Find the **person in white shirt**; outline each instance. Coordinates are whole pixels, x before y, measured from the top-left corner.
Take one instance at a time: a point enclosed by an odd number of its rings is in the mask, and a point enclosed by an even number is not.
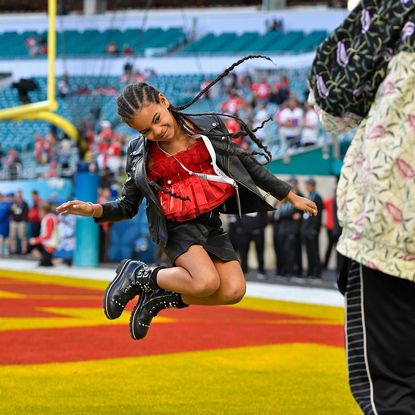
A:
[[[302,109],[298,103],[297,98],[292,93],[285,103],[284,108],[279,112],[277,121],[279,125],[280,129],[280,133],[281,141],[282,145],[286,148],[292,148],[299,147],[301,143],[301,136],[304,113]]]
[[[306,102],[305,107],[305,111],[303,121],[303,126],[301,138],[301,145],[305,147],[317,144],[319,119],[317,114],[314,109],[312,105]]]

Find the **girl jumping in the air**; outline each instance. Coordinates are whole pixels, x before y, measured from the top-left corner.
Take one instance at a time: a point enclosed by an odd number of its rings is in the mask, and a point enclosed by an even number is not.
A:
[[[186,114],[181,111],[190,106],[219,81],[245,60],[263,56],[247,56],[229,67],[187,104],[175,108],[161,92],[146,83],[129,84],[117,100],[117,112],[124,122],[141,134],[129,143],[126,168],[127,176],[120,199],[102,204],[93,204],[76,200],[67,202],[56,208],[59,213],[94,217],[96,222],[130,219],[137,213],[140,203],[146,198],[148,224],[151,236],[173,263],[172,267],[151,267],[140,261],[126,259],[119,264],[115,277],[106,290],[104,300],[104,311],[108,319],[118,318],[129,301],[139,294],[139,300],[130,317],[130,330],[133,340],[145,337],[153,317],[166,308],[181,308],[191,305],[220,305],[237,303],[244,297],[246,286],[240,263],[227,235],[221,227],[219,212],[237,214],[273,210],[259,188],[280,200],[287,200],[300,210],[316,215],[318,210],[313,202],[290,191],[290,185],[278,179],[256,160],[254,155],[261,154],[271,160],[269,151],[242,120],[238,119],[242,132],[233,135],[228,132],[219,114]],[[247,134],[257,145],[262,152],[248,153],[233,143],[232,138]]]

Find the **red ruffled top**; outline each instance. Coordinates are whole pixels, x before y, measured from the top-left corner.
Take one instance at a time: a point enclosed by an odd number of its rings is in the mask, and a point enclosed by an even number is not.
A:
[[[188,169],[193,172],[216,175],[211,163],[211,157],[202,139],[199,139],[187,149],[174,154],[174,157],[166,155],[154,142],[151,143],[149,153],[153,164],[147,170],[147,174],[149,179],[156,182],[164,188],[174,193],[183,197],[189,197],[190,200],[182,200],[167,193],[160,191],[157,192],[157,197],[164,215],[167,219],[180,222],[189,220],[212,210],[220,205],[234,194],[234,188],[230,184],[206,180],[190,174],[176,161],[178,160]]]

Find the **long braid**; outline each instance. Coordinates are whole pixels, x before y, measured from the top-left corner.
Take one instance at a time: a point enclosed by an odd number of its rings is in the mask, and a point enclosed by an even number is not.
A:
[[[245,122],[241,119],[239,117],[228,114],[216,113],[200,113],[198,114],[185,114],[188,115],[216,115],[229,117],[237,120],[239,124],[242,128],[242,132],[225,134],[228,138],[238,138],[242,136],[249,136],[250,138],[263,152],[251,152],[250,155],[260,155],[266,158],[266,162],[272,161],[272,155],[267,146],[259,139],[255,136],[254,132],[263,127],[265,123],[271,119],[271,118],[264,122],[254,130],[251,130]],[[169,108],[178,122],[184,114],[180,112],[193,104],[211,88],[218,82],[225,77],[239,65],[247,60],[259,58],[267,60],[274,63],[270,57],[263,55],[248,55],[234,63],[223,71],[220,75],[203,89],[191,100],[183,105]],[[215,134],[209,134],[214,138]],[[224,134],[221,134],[217,136],[223,136]],[[247,153],[243,154],[247,156]]]
[[[174,197],[180,199],[184,201],[187,201],[191,199],[185,195],[184,197],[173,192],[161,186],[157,183],[153,181],[149,180],[148,182],[150,186],[154,188],[157,191],[161,191]]]
[[[242,156],[251,157],[254,155],[258,155],[263,156],[267,158],[267,156],[264,152],[252,151],[248,152],[244,150],[240,147],[238,147],[238,151],[233,150],[230,146],[225,150],[217,149],[217,153],[223,153],[227,155],[234,155],[238,157],[244,157]],[[197,134],[201,132],[199,132],[193,129],[184,122],[183,118],[179,117],[178,116],[177,120],[179,124],[189,135]],[[246,135],[242,132],[240,133],[234,133],[236,134],[227,133],[215,134],[209,133],[209,137],[218,137],[222,138],[225,136],[229,138],[230,137],[234,138],[239,136]]]
[[[245,152],[237,153],[243,156],[254,155],[259,155],[265,158],[267,163],[272,160],[272,155],[267,146],[259,139],[255,136],[254,132],[263,127],[265,123],[273,119],[271,117],[261,123],[261,125],[252,130],[248,127],[246,123],[238,117],[230,114],[217,113],[213,113],[183,114],[171,109],[171,111],[175,117],[178,122],[185,130],[189,128],[183,120],[183,115],[187,116],[210,115],[215,115],[228,117],[237,120],[242,128],[241,132],[233,133],[221,133],[219,134],[209,133],[209,137],[215,137],[220,138],[225,136],[231,139],[237,138],[248,135],[257,145],[257,146],[265,151],[262,152],[253,151],[251,152]],[[191,134],[197,134],[198,132],[194,130],[190,130]]]
[[[203,89],[191,100],[185,104],[175,107],[175,111],[181,111],[187,108],[193,104],[202,96],[212,87],[218,82],[225,77],[244,61],[257,58],[262,58],[274,63],[270,57],[263,55],[248,55],[234,63],[229,67],[223,71],[220,75],[218,75],[216,79],[209,84]]]

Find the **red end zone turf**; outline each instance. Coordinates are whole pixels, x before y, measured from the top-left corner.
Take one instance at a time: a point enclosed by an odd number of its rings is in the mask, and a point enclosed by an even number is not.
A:
[[[342,326],[328,319],[314,318],[296,314],[266,311],[237,307],[207,307],[193,306],[183,310],[166,310],[160,313],[162,324],[155,323],[144,340],[134,341],[129,337],[128,320],[107,321],[102,311],[103,289],[85,288],[68,284],[69,280],[62,279],[64,283],[38,282],[33,280],[25,281],[23,277],[4,276],[0,280],[0,332],[0,364],[7,365],[78,361],[149,355],[252,346],[291,343],[312,343],[339,347],[343,347],[343,335]],[[54,326],[54,320],[59,321],[59,327]],[[88,324],[85,324],[84,316],[88,317]],[[69,326],[65,328],[65,318]]]

